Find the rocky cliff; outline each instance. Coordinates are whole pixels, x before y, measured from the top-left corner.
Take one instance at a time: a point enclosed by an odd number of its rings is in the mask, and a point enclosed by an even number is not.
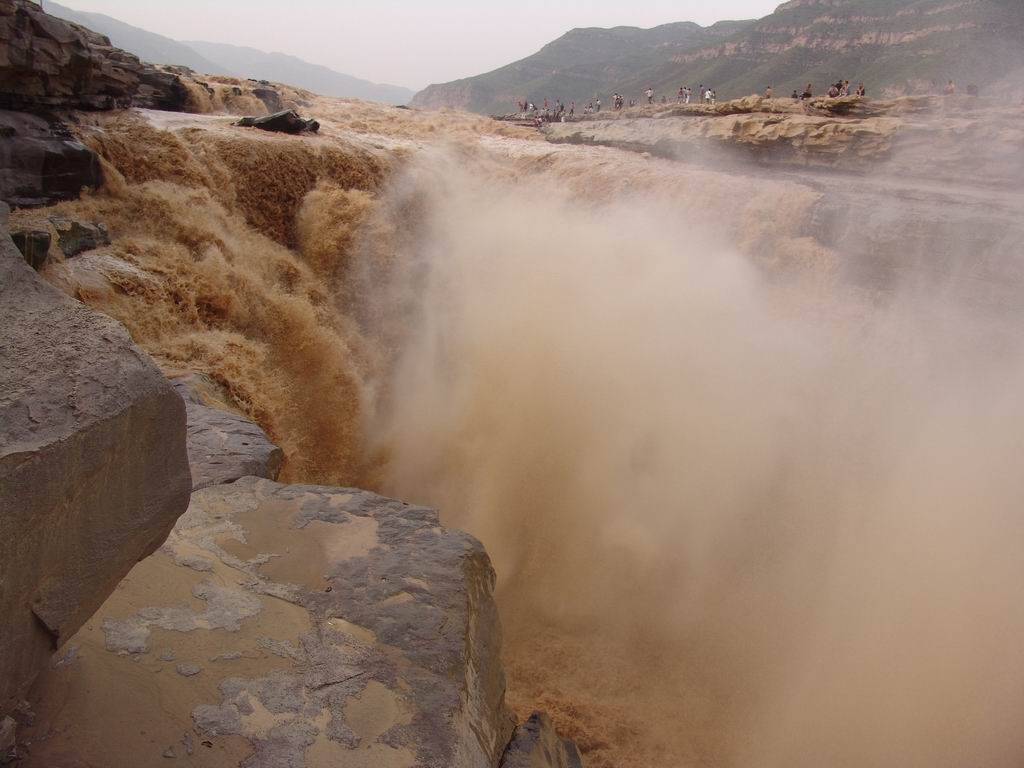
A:
[[[133,105],[172,110],[185,109],[189,92],[176,74],[144,63],[135,56],[112,46],[107,38],[83,27],[59,19],[44,12],[39,5],[29,0],[0,0],[0,108],[11,109],[108,109]]]

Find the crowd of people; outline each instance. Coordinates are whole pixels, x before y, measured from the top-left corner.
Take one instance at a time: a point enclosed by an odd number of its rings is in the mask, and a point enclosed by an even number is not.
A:
[[[859,84],[856,88],[851,91],[852,86],[849,80],[839,80],[831,84],[827,92],[828,98],[839,98],[848,97],[852,95],[858,97],[866,97],[866,88],[863,83]],[[794,100],[808,100],[814,98],[814,88],[812,83],[808,83],[801,93],[797,88],[792,91],[791,98]],[[765,93],[766,98],[773,98],[773,90],[770,85]]]
[[[560,122],[575,119],[577,114],[576,101],[570,101],[568,105],[557,99],[553,104],[546,99],[539,103],[526,99],[517,102],[518,111],[521,116],[532,120],[539,124],[546,122]],[[683,104],[700,103],[717,104],[717,95],[715,89],[701,84],[694,95],[694,90],[689,86],[680,87],[677,94],[677,102]],[[637,106],[639,102],[635,99],[627,100],[622,94],[615,92],[612,96],[612,107],[614,111],[619,111]],[[579,114],[588,115],[600,113],[602,108],[601,98],[597,96],[584,105]],[[657,99],[653,88],[647,87],[643,93],[646,104],[669,103],[667,94]]]
[[[526,98],[518,103],[519,113],[525,118],[533,120],[538,124],[576,119],[576,102],[572,101],[567,105],[557,100],[551,105],[546,98],[540,106]],[[696,91],[690,86],[681,86],[676,94],[676,103],[688,105],[692,103],[717,104],[717,95],[714,88],[700,83]],[[616,112],[645,103],[649,105],[670,103],[667,95],[656,96],[653,87],[647,87],[643,93],[643,100],[629,99],[616,91],[612,96],[612,108]],[[829,85],[826,94],[828,98],[866,97],[866,88],[863,82],[854,88],[849,79],[840,79]],[[814,84],[809,82],[802,91],[795,88],[790,96],[794,101],[814,99]],[[596,97],[583,106],[581,115],[590,115],[601,112],[602,104],[600,97]],[[958,92],[954,80],[949,80],[943,90],[944,95],[951,96]],[[768,99],[776,98],[773,87],[768,85],[763,95]],[[975,95],[979,92],[977,86],[969,85],[966,92],[970,95]]]

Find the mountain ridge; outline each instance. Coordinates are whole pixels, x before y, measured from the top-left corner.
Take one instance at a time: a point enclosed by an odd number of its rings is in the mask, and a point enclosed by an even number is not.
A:
[[[252,47],[204,41],[184,41],[184,44],[206,57],[218,62],[243,76],[277,81],[295,85],[325,96],[345,98],[359,98],[393,104],[406,104],[414,95],[414,91],[400,86],[376,83],[338,72],[328,67],[306,61],[293,55],[280,52],[266,52]]]
[[[679,86],[706,84],[716,89],[720,98],[733,98],[762,92],[771,85],[779,96],[814,82],[819,92],[840,77],[865,82],[873,95],[933,92],[949,79],[983,85],[1006,80],[1004,90],[1021,81],[1013,73],[1024,72],[1024,4],[1016,0],[791,0],[760,20],[721,23],[705,28],[682,22],[630,33],[633,49],[628,57],[607,45],[611,31],[586,27],[570,31],[531,56],[482,75],[430,86],[416,95],[411,104],[422,108],[455,107],[477,112],[504,113],[513,110],[520,98],[585,102],[599,94],[606,102],[613,90],[638,100],[648,86],[673,100]],[[667,44],[659,38],[670,32],[677,36]]]
[[[162,35],[126,23],[105,14],[79,11],[51,1],[46,3],[45,11],[49,14],[84,27],[108,37],[114,45],[138,56],[144,61],[156,64],[186,66],[197,72],[214,75],[234,75],[221,65],[207,59],[185,44]]]

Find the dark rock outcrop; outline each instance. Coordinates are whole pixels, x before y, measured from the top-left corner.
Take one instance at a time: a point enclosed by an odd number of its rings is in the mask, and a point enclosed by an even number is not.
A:
[[[135,106],[184,112],[188,99],[187,88],[175,73],[141,62],[138,57],[112,46],[109,39],[90,30],[45,13],[38,4],[29,0],[0,0],[0,108],[21,110],[62,109],[104,110]]]
[[[188,452],[194,490],[233,482],[243,477],[254,476],[276,480],[284,459],[282,450],[271,442],[267,435],[257,424],[228,408],[225,397],[214,383],[204,376],[194,374],[171,380],[186,404],[188,427]]]
[[[54,652],[84,625],[133,565],[159,547],[186,506],[191,485],[185,448],[185,407],[151,360],[134,346],[122,325],[85,307],[43,281],[27,264],[6,233],[6,207],[0,204],[0,325],[4,330],[4,343],[0,347],[0,617],[0,719],[14,708]]]
[[[293,110],[288,109],[267,116],[259,117],[243,117],[234,124],[240,127],[253,127],[268,131],[295,134],[306,132],[315,133],[319,131],[320,124],[315,119],[304,119]]]
[[[50,222],[56,231],[58,247],[65,257],[74,257],[83,252],[111,244],[110,239],[106,226],[101,223],[80,221],[58,216],[50,218]]]
[[[527,721],[517,727],[501,761],[501,768],[582,768],[582,762],[578,749],[574,743],[558,736],[547,713],[535,712]]]
[[[37,116],[16,112],[0,111],[0,199],[13,206],[22,207],[50,204],[61,200],[76,199],[84,188],[96,188],[103,182],[99,160],[95,153],[76,140],[63,124]]]

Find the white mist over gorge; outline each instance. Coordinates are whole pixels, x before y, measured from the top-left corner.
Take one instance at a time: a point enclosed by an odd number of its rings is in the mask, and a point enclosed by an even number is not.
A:
[[[1024,757],[1022,557],[1024,322],[1024,105],[1011,80],[1024,67],[1014,7],[1000,2],[793,0],[756,22],[569,32],[528,62],[419,94],[412,109],[326,93],[287,78],[314,70],[229,41],[190,49],[221,71],[143,60],[99,31],[47,14],[30,0],[0,0],[0,141],[0,613],[0,764],[29,768],[154,768],[166,765],[427,768],[855,767],[1016,768]],[[655,62],[664,78],[718,72],[722,93],[699,99],[635,89]],[[815,78],[808,96],[746,89],[744,77]],[[870,82],[868,97],[812,73],[820,70]],[[603,89],[601,111],[571,97],[575,88]],[[198,37],[161,25],[160,46]],[[506,103],[503,118],[468,112]],[[920,58],[920,48],[941,45],[948,55]],[[1007,78],[973,78],[999,66]]]

